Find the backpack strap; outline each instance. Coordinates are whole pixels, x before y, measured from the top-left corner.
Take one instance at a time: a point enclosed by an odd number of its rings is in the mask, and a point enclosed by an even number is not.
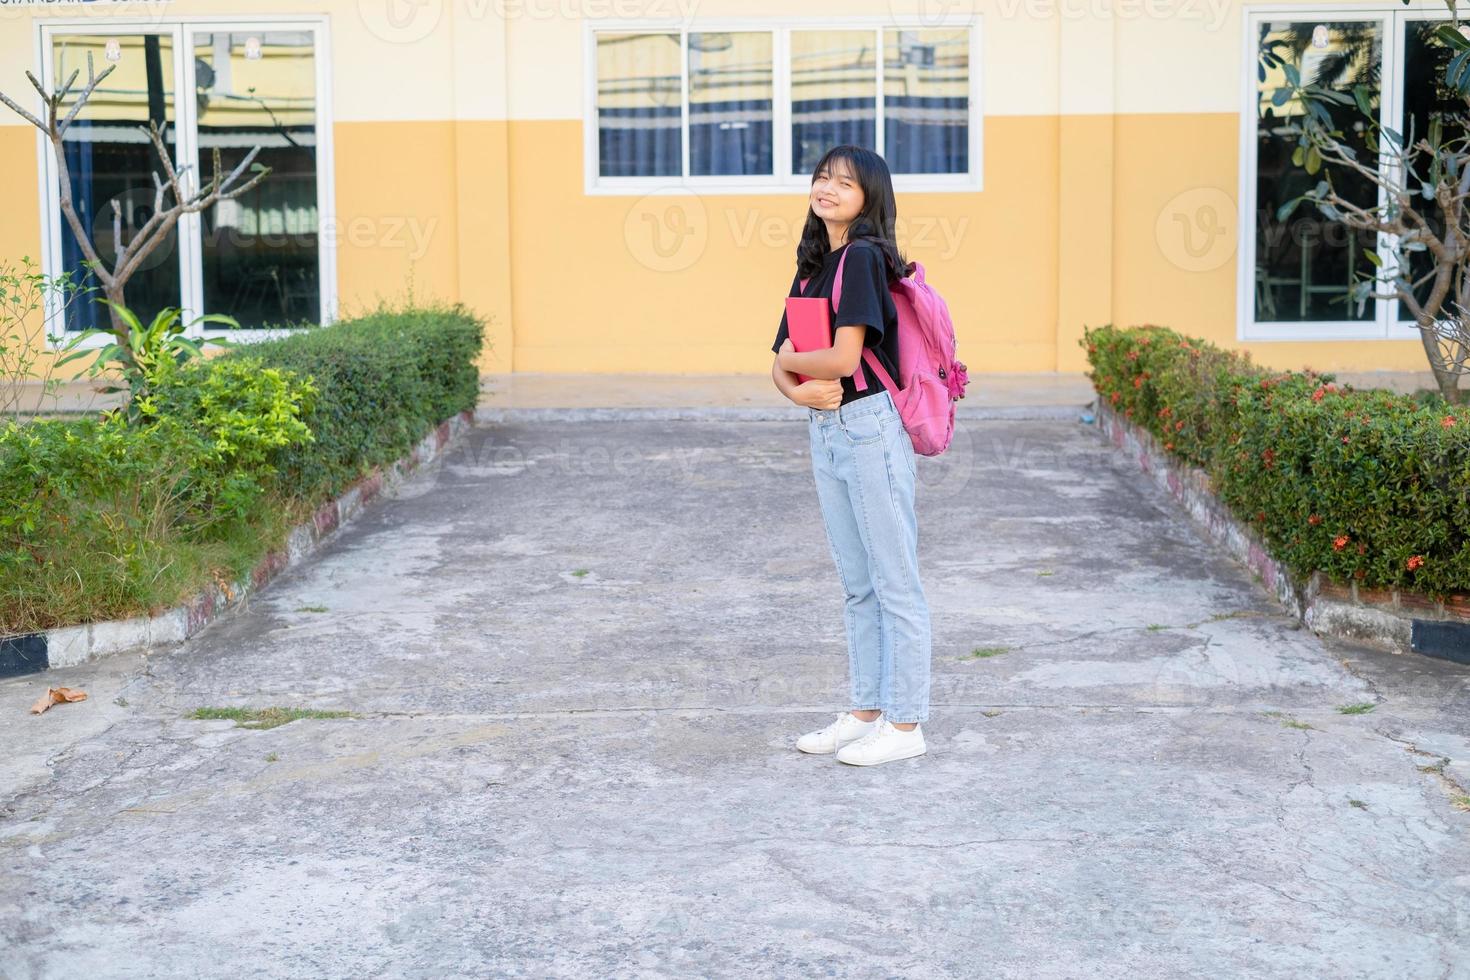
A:
[[[834,316],[840,302],[843,270],[848,251],[844,249],[837,268],[834,280],[831,302],[832,311]],[[851,376],[857,391],[864,391],[868,388],[861,361]],[[803,293],[810,278],[800,280],[799,290]],[[868,353],[868,349],[864,346],[864,352]]]
[[[849,244],[844,250],[839,262],[833,286],[832,301],[834,315],[840,304],[843,270],[851,245]],[[862,368],[862,359],[851,376],[856,390],[864,392],[867,388],[867,380]],[[864,345],[863,350],[866,355],[868,348]]]

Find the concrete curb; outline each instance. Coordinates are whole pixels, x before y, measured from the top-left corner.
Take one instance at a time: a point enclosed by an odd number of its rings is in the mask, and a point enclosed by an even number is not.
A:
[[[692,407],[548,408],[499,408],[483,406],[476,409],[474,417],[477,424],[589,421],[686,421],[709,422],[746,421],[807,421],[806,409],[795,406],[772,405],[751,407],[716,406]],[[1073,421],[1089,410],[1087,404],[1073,405],[1001,406],[958,407],[956,413],[957,420],[1028,420]]]
[[[1179,461],[1162,449],[1152,434],[1120,416],[1100,398],[1096,410],[1099,434],[1129,456],[1182,506],[1214,542],[1253,571],[1266,589],[1314,633],[1365,643],[1397,653],[1414,652],[1470,665],[1470,595],[1455,595],[1442,603],[1412,592],[1359,589],[1358,584],[1336,585],[1318,570],[1305,581],[1296,581],[1286,567],[1272,556],[1256,531],[1236,520],[1216,494],[1207,472]]]
[[[36,633],[0,638],[0,677],[15,676],[74,665],[102,656],[142,650],[148,652],[182,643],[227,612],[234,609],[284,571],[316,552],[377,497],[393,496],[405,479],[425,464],[442,456],[448,444],[473,425],[473,412],[463,411],[438,424],[404,457],[359,479],[337,498],[321,505],[310,520],[293,528],[283,549],[268,553],[242,581],[213,586],[186,603],[153,616],[84,624]]]

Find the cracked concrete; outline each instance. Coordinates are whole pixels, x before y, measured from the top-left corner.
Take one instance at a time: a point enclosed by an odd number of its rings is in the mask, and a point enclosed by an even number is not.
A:
[[[928,756],[864,770],[795,752],[793,738],[841,709],[847,681],[839,586],[822,533],[801,424],[627,421],[481,426],[396,499],[376,504],[319,555],[180,648],[0,682],[0,942],[4,977],[197,975],[203,962],[242,976],[640,975],[1227,976],[1470,977],[1470,813],[1455,806],[1470,777],[1470,669],[1321,641],[1278,608],[1241,568],[1211,550],[1165,496],[1080,424],[966,421],[951,453],[919,463],[920,554],[935,627]],[[276,705],[354,712],[260,731],[186,717],[195,707]],[[25,709],[48,683],[85,688],[91,699],[30,717]]]

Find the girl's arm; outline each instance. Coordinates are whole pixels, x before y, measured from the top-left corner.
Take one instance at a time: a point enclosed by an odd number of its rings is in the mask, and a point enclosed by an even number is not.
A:
[[[784,350],[778,355],[777,366],[786,371],[823,379],[836,379],[852,375],[857,369],[861,359],[866,327],[862,325],[844,325],[857,329],[847,329],[840,327],[835,330],[834,347],[806,352]]]

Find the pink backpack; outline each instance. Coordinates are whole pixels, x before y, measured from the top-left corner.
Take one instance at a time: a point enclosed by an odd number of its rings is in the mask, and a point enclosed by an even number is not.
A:
[[[889,286],[898,318],[899,376],[903,383],[901,389],[878,361],[873,349],[865,346],[862,355],[892,397],[917,455],[938,456],[950,446],[954,430],[956,401],[963,397],[968,378],[965,365],[956,359],[957,342],[947,305],[941,296],[925,282],[923,265],[914,261],[912,274]],[[831,299],[834,314],[840,302],[843,266],[848,253],[845,249],[838,266]],[[860,364],[852,376],[857,390],[866,390],[866,379]]]

